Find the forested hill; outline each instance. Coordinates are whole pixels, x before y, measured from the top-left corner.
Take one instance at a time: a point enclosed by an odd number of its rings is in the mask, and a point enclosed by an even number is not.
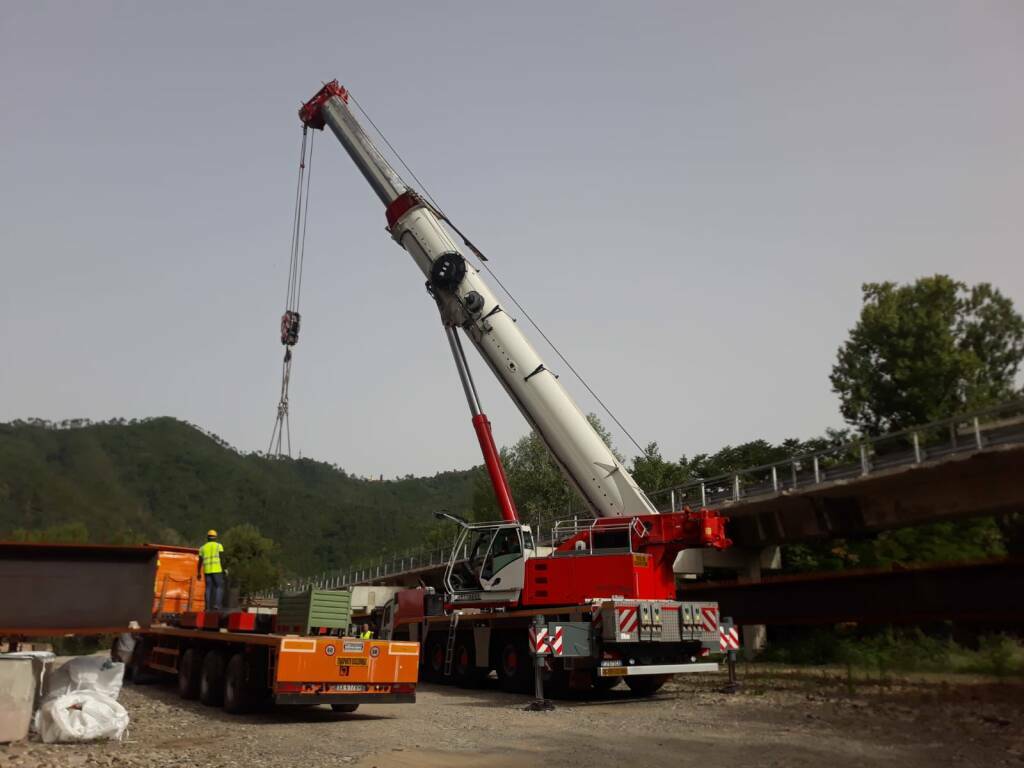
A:
[[[446,472],[430,477],[375,482],[350,476],[340,469],[314,460],[271,460],[260,456],[240,454],[218,438],[171,417],[124,423],[46,425],[40,422],[0,423],[0,539],[25,538],[46,530],[50,538],[60,538],[62,532],[97,543],[200,543],[207,528],[225,529],[248,522],[278,543],[283,568],[303,575],[346,565],[374,555],[420,544],[434,524],[432,511],[443,508],[466,515],[472,504],[475,470]]]

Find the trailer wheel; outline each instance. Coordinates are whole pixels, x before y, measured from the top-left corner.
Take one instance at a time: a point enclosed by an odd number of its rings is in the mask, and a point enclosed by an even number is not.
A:
[[[479,688],[488,670],[477,667],[475,663],[475,645],[470,637],[459,641],[455,647],[452,668],[452,675],[457,685],[464,688]]]
[[[525,638],[507,638],[501,649],[498,667],[498,675],[502,688],[506,691],[516,693],[529,692],[532,679],[532,659],[528,651],[527,644]]]
[[[625,681],[632,693],[639,696],[650,696],[656,693],[665,683],[669,679],[670,675],[648,675],[644,676],[626,676]]]
[[[178,670],[178,694],[185,699],[196,699],[200,693],[202,670],[202,658],[198,650],[189,647],[182,655]]]
[[[358,703],[341,703],[337,704],[330,704],[331,708],[334,712],[343,713],[350,713],[354,712],[358,709],[359,705]]]
[[[231,714],[242,714],[249,711],[253,708],[254,700],[253,693],[248,681],[248,665],[244,653],[237,653],[231,657],[227,665],[223,689],[224,693],[224,709]]]
[[[134,647],[131,658],[128,665],[128,671],[132,683],[136,685],[142,685],[151,683],[155,681],[155,676],[153,672],[148,669],[145,662],[149,649],[148,644],[141,640]]]
[[[225,664],[223,654],[219,651],[208,651],[203,658],[200,686],[200,701],[206,706],[219,706],[223,703],[224,693]]]

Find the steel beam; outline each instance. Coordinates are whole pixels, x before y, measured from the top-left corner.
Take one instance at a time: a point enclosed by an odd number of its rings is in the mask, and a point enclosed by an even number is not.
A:
[[[150,547],[7,543],[0,542],[0,636],[55,636],[67,634],[104,634],[126,631],[133,621],[146,628],[150,623],[153,607],[158,548]]]
[[[866,623],[912,623],[942,620],[1024,622],[1024,558],[1009,558],[979,563],[948,564],[901,570],[822,573],[767,577],[757,583],[723,582],[685,585],[681,591],[684,599],[717,600],[722,616],[731,616],[737,624],[797,625],[830,624],[851,621]]]

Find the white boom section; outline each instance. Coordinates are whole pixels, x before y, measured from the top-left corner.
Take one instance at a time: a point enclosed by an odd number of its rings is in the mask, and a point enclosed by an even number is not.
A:
[[[598,517],[657,514],[657,510],[595,430],[555,376],[544,366],[543,361],[472,265],[465,262],[465,275],[455,286],[443,289],[434,284],[433,291],[446,325],[461,326],[570,481]],[[335,134],[385,205],[391,206],[408,189],[362,129],[342,99],[335,95],[324,101],[319,114]],[[394,221],[390,229],[392,237],[408,251],[429,281],[436,261],[444,255],[463,254],[433,210],[424,204],[414,204]]]

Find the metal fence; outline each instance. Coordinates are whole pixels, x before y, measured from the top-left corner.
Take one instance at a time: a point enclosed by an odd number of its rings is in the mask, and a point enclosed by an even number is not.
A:
[[[967,454],[1000,446],[1024,442],[1024,399],[991,408],[876,437],[859,437],[846,443],[772,463],[662,489],[648,494],[660,511],[675,511],[686,507],[715,507],[800,490],[843,479],[856,479],[889,470],[909,467],[948,456]],[[301,590],[309,587],[329,589],[344,588],[426,568],[447,564],[453,555],[453,545],[434,548],[418,548],[352,569],[326,572],[314,577],[290,581],[283,585],[284,590]],[[557,538],[554,530],[536,530],[533,537],[538,545],[549,545]]]
[[[776,462],[658,490],[648,495],[662,511],[680,509],[685,506],[698,507],[724,505],[811,487],[839,480],[861,478],[889,470],[906,468],[945,457],[968,454],[1000,446],[1024,442],[1024,401],[1016,401],[991,408],[876,437],[862,437],[815,452],[798,455]]]

